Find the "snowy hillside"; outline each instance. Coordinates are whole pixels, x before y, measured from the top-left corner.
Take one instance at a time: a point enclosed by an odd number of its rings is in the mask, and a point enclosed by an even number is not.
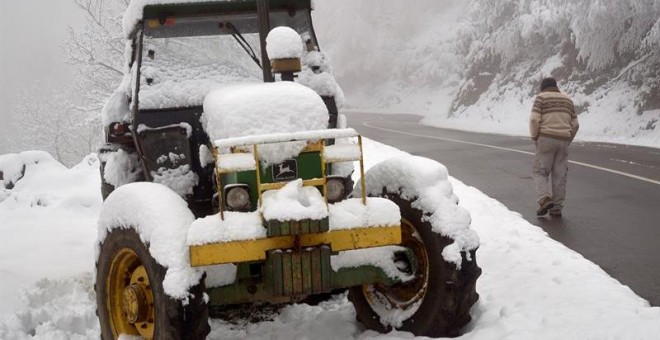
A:
[[[560,87],[575,99],[582,123],[578,139],[623,142],[660,147],[660,0],[579,1],[575,0],[513,0],[501,1],[479,0],[416,1],[372,0],[353,1],[338,0],[330,2],[318,1],[315,18],[322,47],[333,60],[335,74],[346,93],[348,105],[354,108],[425,114],[427,124],[468,130],[527,135],[527,122],[534,95],[543,77],[554,76],[559,80]]]
[[[99,330],[93,291],[94,257],[98,216],[101,204],[97,159],[93,154],[69,170],[41,151],[25,153],[0,156],[0,168],[12,178],[19,178],[12,189],[3,190],[0,198],[0,339],[97,339]],[[660,308],[654,307],[581,256],[549,238],[540,228],[530,225],[522,217],[474,188],[452,179],[455,193],[472,216],[472,227],[480,236],[481,246],[477,253],[483,273],[478,282],[479,301],[472,310],[473,321],[460,339],[657,339],[660,332]],[[343,294],[317,306],[293,305],[272,314],[270,320],[256,323],[212,321],[210,339],[411,339],[412,334],[399,332],[382,335],[363,329],[355,320],[355,311]],[[367,167],[403,152],[366,139],[365,150]]]

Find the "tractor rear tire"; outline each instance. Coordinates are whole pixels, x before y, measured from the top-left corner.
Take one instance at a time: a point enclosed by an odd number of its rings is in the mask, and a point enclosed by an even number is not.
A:
[[[199,284],[190,289],[191,296],[185,307],[181,300],[166,296],[162,284],[167,269],[158,263],[150,254],[148,246],[142,242],[137,232],[132,229],[113,229],[100,246],[100,252],[97,264],[96,285],[97,313],[101,328],[101,338],[105,340],[116,339],[122,334],[141,336],[146,339],[181,340],[192,340],[205,339],[210,330],[208,322],[208,307],[203,298],[205,289],[203,277]]]
[[[462,252],[462,262],[459,270],[455,264],[447,262],[443,259],[442,252],[444,248],[454,242],[451,238],[435,233],[429,222],[422,220],[423,212],[412,207],[410,202],[398,196],[388,194],[384,196],[396,203],[401,208],[403,245],[414,251],[418,270],[413,274],[416,278],[409,282],[386,286],[375,284],[369,284],[350,288],[348,298],[355,307],[357,319],[369,329],[384,333],[389,332],[392,328],[410,332],[417,336],[438,337],[454,337],[459,335],[462,328],[471,321],[470,310],[477,300],[476,282],[481,273],[476,261],[476,249],[468,253]],[[380,314],[373,309],[381,311],[395,310],[403,315],[401,323],[393,328],[391,321],[383,325]]]

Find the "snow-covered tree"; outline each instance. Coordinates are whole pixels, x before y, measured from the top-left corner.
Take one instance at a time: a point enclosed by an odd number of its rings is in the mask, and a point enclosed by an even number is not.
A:
[[[26,91],[19,95],[21,99],[16,109],[18,115],[17,129],[23,132],[21,136],[11,141],[15,150],[32,149],[40,149],[50,152],[59,161],[68,165],[74,165],[90,152],[95,152],[102,139],[102,134],[100,114],[103,106],[121,80],[124,72],[124,49],[125,43],[122,32],[122,16],[130,0],[73,0],[86,16],[86,25],[81,29],[68,28],[68,35],[62,46],[66,54],[68,63],[74,66],[76,73],[73,82],[56,91],[46,91],[37,84],[31,93],[40,93],[39,99],[29,95]]]
[[[67,62],[71,64],[77,69],[79,76],[76,85],[79,89],[79,95],[84,100],[86,110],[93,114],[100,114],[101,109],[121,80],[126,68],[124,64],[125,42],[122,30],[122,21],[123,13],[131,0],[73,0],[86,15],[86,25],[80,30],[76,30],[70,27],[68,36],[64,42],[63,47],[68,57]]]
[[[69,166],[77,163],[90,153],[95,151],[100,139],[100,125],[99,116],[95,114],[90,114],[70,99],[75,97],[75,91],[69,92],[65,90],[45,90],[39,85],[35,85],[33,89],[20,91],[16,111],[18,118],[15,124],[15,129],[22,132],[11,141],[11,149],[18,151],[29,149],[43,150],[50,153],[60,162]],[[37,98],[33,93],[41,93]]]
[[[607,1],[561,0],[506,0],[493,2],[488,0],[472,0],[466,25],[460,37],[468,47],[465,53],[466,75],[459,94],[453,106],[454,111],[472,105],[491,87],[513,82],[532,92],[536,83],[544,76],[556,76],[567,85],[569,91],[589,95],[604,84],[610,87],[619,82],[625,82],[637,91],[636,105],[642,110],[660,109],[660,70],[660,2],[656,0],[611,0]]]

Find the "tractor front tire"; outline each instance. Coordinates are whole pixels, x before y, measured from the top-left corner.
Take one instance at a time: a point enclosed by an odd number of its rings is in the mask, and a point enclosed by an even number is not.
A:
[[[357,319],[369,329],[384,333],[388,332],[394,328],[412,333],[417,336],[438,337],[454,337],[460,335],[460,330],[471,320],[470,309],[477,302],[476,281],[482,272],[476,263],[476,250],[462,253],[462,261],[460,269],[443,259],[442,252],[444,248],[454,242],[451,238],[435,233],[430,224],[422,219],[424,213],[412,207],[410,202],[396,195],[388,194],[384,196],[396,203],[400,207],[402,218],[402,246],[407,247],[414,252],[417,270],[412,274],[416,277],[411,281],[388,286],[377,284],[369,284],[350,288],[348,298],[355,307]]]
[[[134,229],[113,229],[107,236],[101,245],[97,264],[96,285],[97,313],[101,328],[101,338],[105,340],[116,339],[122,334],[140,336],[145,339],[182,340],[192,340],[205,339],[210,330],[208,323],[208,307],[203,298],[204,290],[204,279],[190,290],[191,296],[185,306],[181,301],[168,296],[164,292],[162,284],[167,269],[156,262],[149,252],[148,245],[144,244]]]

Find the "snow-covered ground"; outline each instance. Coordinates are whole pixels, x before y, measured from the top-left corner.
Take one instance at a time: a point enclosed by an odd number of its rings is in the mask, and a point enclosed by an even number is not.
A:
[[[455,193],[460,199],[460,204],[472,214],[472,227],[480,236],[481,246],[476,255],[483,272],[478,282],[479,301],[472,310],[473,321],[460,339],[660,339],[660,308],[653,307],[580,255],[549,238],[541,229],[526,222],[522,217],[474,188],[452,178]],[[67,169],[43,154],[28,153],[20,155],[27,164],[25,175],[12,190],[0,192],[0,335],[0,339],[97,339],[99,330],[97,323],[93,290],[94,252],[98,216],[101,204],[98,174],[98,160],[92,155],[73,168]],[[210,339],[409,339],[412,334],[399,332],[382,335],[364,329],[356,322],[354,309],[343,294],[318,306],[294,305],[286,307],[270,321],[237,325],[213,319]],[[365,151],[367,166],[403,153],[392,147],[366,140]]]

